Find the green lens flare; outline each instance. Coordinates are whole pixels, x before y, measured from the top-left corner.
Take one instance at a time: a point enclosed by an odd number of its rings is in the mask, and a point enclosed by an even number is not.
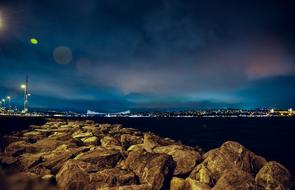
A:
[[[38,44],[38,40],[36,38],[32,38],[31,37],[30,42],[35,45]]]

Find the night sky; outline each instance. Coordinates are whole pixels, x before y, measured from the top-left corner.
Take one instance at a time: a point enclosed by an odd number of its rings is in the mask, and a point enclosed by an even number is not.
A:
[[[88,109],[99,111],[150,110],[196,109],[229,107],[247,109],[261,107],[287,108],[295,106],[295,7],[291,0],[145,0],[10,0],[4,1],[0,0],[0,97],[11,96],[14,104],[21,105],[23,94],[19,87],[28,73],[30,82],[30,107],[84,111]],[[30,41],[31,38],[36,38],[39,42],[33,45]]]

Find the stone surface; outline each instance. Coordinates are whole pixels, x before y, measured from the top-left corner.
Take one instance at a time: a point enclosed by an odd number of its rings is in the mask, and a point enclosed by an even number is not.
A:
[[[194,168],[197,162],[201,161],[201,156],[198,152],[193,149],[192,148],[181,145],[169,145],[167,146],[163,146],[157,147],[153,149],[153,152],[160,153],[164,153],[172,156],[174,161],[176,162],[176,167],[174,171],[174,175],[181,175],[190,173]]]
[[[25,169],[28,169],[42,162],[42,157],[43,153],[38,153],[34,154],[28,153],[24,153],[26,154],[22,154],[19,159],[20,163],[20,166]]]
[[[258,190],[260,189],[258,185],[256,184],[254,179],[250,174],[245,172],[241,170],[226,170],[218,180],[216,184],[212,189],[213,190]]]
[[[190,188],[186,182],[186,180],[182,178],[177,177],[173,177],[171,180],[170,185],[170,190],[190,190]]]
[[[112,150],[101,147],[98,147],[93,150],[83,153],[79,154],[75,159],[95,164],[96,165],[99,167],[104,168],[111,168],[115,166],[116,164],[121,158],[122,157],[120,152],[116,150]]]
[[[261,157],[256,155],[238,143],[236,142],[228,141],[223,144],[220,148],[211,150],[205,154],[203,156],[204,161],[194,169],[190,175],[191,179],[200,180],[200,177],[202,182],[206,182],[209,186],[213,184],[210,182],[215,182],[223,175],[226,170],[241,170],[249,174],[254,177],[261,167],[266,164],[266,160]]]
[[[111,148],[120,149],[122,148],[121,145],[120,141],[119,141],[115,138],[111,136],[108,136],[110,135],[104,137],[99,141],[101,142],[101,146],[107,148]]]
[[[144,147],[148,152],[152,152],[152,150],[156,147],[160,146],[164,146],[174,144],[176,144],[176,142],[170,139],[164,139],[152,133],[145,133],[144,136]]]
[[[88,184],[89,186],[90,178],[86,170],[84,170],[79,161],[69,160],[64,164],[56,176],[56,179],[58,187],[62,190],[84,190],[84,186],[85,188]]]
[[[166,154],[151,153],[144,151],[146,150],[137,150],[139,151],[134,151],[130,152],[126,160],[126,163],[130,170],[132,170],[140,179],[140,183],[145,184],[152,185],[153,189],[158,190],[162,188],[162,187],[166,185],[165,183],[168,178],[169,178],[169,174],[173,173],[174,165],[174,164],[173,160],[171,156]]]
[[[92,173],[89,175],[90,179],[90,180],[89,184],[87,188],[91,189],[95,189],[107,187],[121,186],[125,186],[134,185],[137,183],[136,177],[134,173],[130,171],[126,170],[122,170],[118,168],[114,168],[110,169],[106,169],[101,171],[95,172],[97,173]]]
[[[91,137],[86,137],[81,139],[81,140],[83,143],[83,144],[87,146],[88,145],[98,145],[99,143],[99,139],[97,137],[93,136]]]
[[[290,182],[291,180],[291,176],[289,172],[285,167],[280,164],[276,162],[272,161],[273,162],[269,162],[262,168],[260,170],[257,174],[255,178],[256,182],[260,185],[264,187],[266,189],[287,190],[290,190],[292,185]]]
[[[212,176],[213,176],[210,171],[209,171],[205,165],[201,164],[199,165],[191,172],[190,176],[191,178],[196,180],[202,183],[204,183],[208,185],[212,186],[214,185],[214,181]]]
[[[208,185],[192,179],[190,178],[182,179],[184,178],[173,177],[170,184],[170,190],[209,190],[211,189]]]
[[[130,134],[125,134],[121,135],[120,139],[122,146],[126,151],[130,146],[138,144],[142,144],[143,142],[143,137],[141,136],[137,136]]]
[[[43,163],[41,163],[41,165],[47,168],[51,169],[52,173],[57,173],[58,171],[64,163],[66,161],[76,156],[81,152],[83,151],[83,148],[70,148],[66,145],[61,145],[54,150],[49,152],[44,153],[42,157]]]

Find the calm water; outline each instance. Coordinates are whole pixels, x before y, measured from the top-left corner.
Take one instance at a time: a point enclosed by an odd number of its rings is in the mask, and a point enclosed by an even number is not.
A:
[[[127,127],[136,128],[143,131],[151,131],[163,137],[169,137],[181,141],[185,144],[193,146],[198,145],[207,150],[218,147],[224,142],[228,140],[234,140],[239,142],[254,152],[263,156],[270,160],[277,160],[287,167],[294,175],[295,171],[295,150],[294,146],[295,130],[295,118],[90,118],[102,123],[120,123]],[[11,131],[25,129],[31,124],[43,124],[46,120],[43,118],[2,118],[0,120],[0,133],[2,135]]]

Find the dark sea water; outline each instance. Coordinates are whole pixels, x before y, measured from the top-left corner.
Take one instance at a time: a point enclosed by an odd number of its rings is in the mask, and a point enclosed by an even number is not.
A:
[[[218,147],[224,142],[230,140],[237,141],[252,151],[264,157],[268,160],[274,160],[278,161],[288,168],[294,176],[295,172],[295,122],[295,118],[288,117],[290,118],[89,118],[95,120],[100,123],[120,123],[127,127],[137,128],[142,131],[151,131],[163,137],[169,137],[180,141],[185,144],[192,146],[198,145],[205,150],[207,150]],[[0,117],[0,135],[13,131],[25,129],[31,124],[41,124],[45,123],[45,118],[30,118]]]

